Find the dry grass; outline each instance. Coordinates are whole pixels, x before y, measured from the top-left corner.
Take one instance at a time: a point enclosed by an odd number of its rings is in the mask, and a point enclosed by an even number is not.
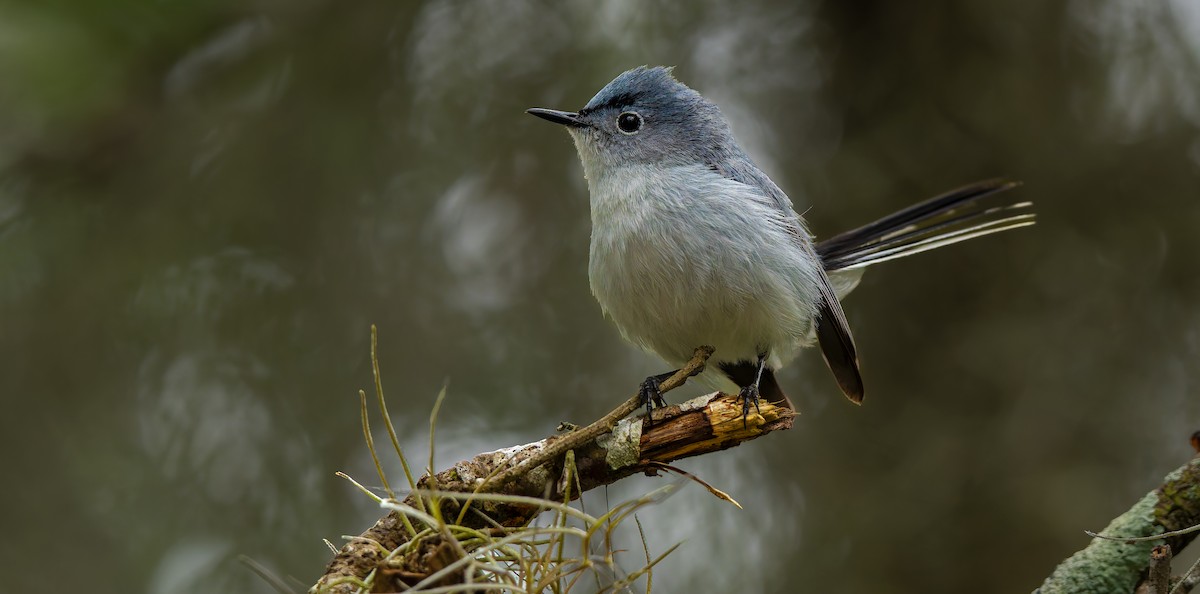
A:
[[[482,492],[462,493],[419,488],[388,413],[376,352],[376,330],[372,327],[372,363],[377,404],[394,452],[401,463],[408,488],[408,503],[397,497],[385,472],[372,436],[366,392],[359,391],[363,435],[385,496],[381,497],[343,473],[337,473],[355,485],[363,493],[402,518],[408,539],[394,550],[381,550],[386,560],[362,581],[354,580],[360,592],[369,592],[382,572],[397,572],[410,587],[409,592],[437,593],[466,592],[563,593],[581,588],[589,592],[651,592],[654,566],[679,545],[675,545],[657,556],[651,555],[635,513],[666,498],[681,485],[676,482],[616,505],[600,516],[591,515],[569,501],[579,494],[573,459],[569,454],[566,467],[567,492],[562,501]],[[515,528],[496,525],[481,530],[463,525],[466,513],[482,514],[477,509],[488,504],[520,504],[540,510],[533,525]],[[621,526],[627,526],[631,517],[640,536],[643,550],[634,570],[623,569],[613,536]],[[430,414],[427,469],[432,478],[437,416],[446,393],[443,387]],[[440,568],[426,574],[408,573],[413,557],[441,559]],[[448,498],[456,501],[461,512],[455,518],[444,518],[440,512]],[[326,583],[329,588],[343,582]]]

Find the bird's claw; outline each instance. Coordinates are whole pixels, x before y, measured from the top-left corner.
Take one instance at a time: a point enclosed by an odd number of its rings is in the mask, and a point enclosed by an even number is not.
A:
[[[647,419],[651,419],[651,412],[656,407],[662,408],[667,405],[660,388],[662,380],[654,376],[649,376],[641,384],[639,388],[639,396],[640,402],[646,409],[647,415]]]
[[[739,398],[741,398],[743,405],[743,420],[744,428],[748,427],[747,419],[752,403],[756,413],[761,413],[759,406],[760,395],[758,386],[755,383],[742,388],[739,392]]]

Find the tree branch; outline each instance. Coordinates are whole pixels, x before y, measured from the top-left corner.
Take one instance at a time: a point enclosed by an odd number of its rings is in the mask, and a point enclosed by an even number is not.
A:
[[[1165,477],[1163,484],[1146,495],[1125,513],[1117,517],[1085,548],[1061,563],[1034,594],[1117,593],[1134,592],[1140,581],[1147,578],[1152,550],[1156,545],[1167,544],[1172,551],[1179,552],[1198,535],[1195,531],[1166,535],[1200,524],[1200,455]]]
[[[568,451],[594,440],[602,434],[610,432],[617,423],[631,414],[644,404],[639,392],[618,407],[587,427],[575,431],[547,446],[543,451],[503,471],[500,475],[489,481],[489,490],[500,490],[515,478],[526,473],[530,470],[564,455]],[[713,347],[705,345],[697,348],[691,360],[659,386],[660,393],[665,393],[683,385],[687,379],[703,371],[707,360],[713,354]]]
[[[768,433],[791,428],[795,411],[780,403],[763,402],[744,419],[741,400],[735,396],[715,393],[654,411],[653,426],[646,426],[645,417],[624,418],[641,404],[635,396],[588,427],[528,444],[480,454],[418,481],[418,488],[467,493],[486,491],[514,495],[561,499],[568,491],[572,499],[593,488],[610,484],[640,471],[651,475],[671,461],[730,448]],[[387,554],[409,540],[401,516],[393,511],[341,548],[313,588],[327,593],[350,594],[358,588],[356,583],[380,567]],[[471,504],[474,513],[463,514],[463,525],[474,529],[525,526],[542,508],[521,504],[502,504],[490,502]],[[703,346],[686,366],[662,384],[663,393],[683,384],[686,379],[702,370],[713,349]],[[574,451],[574,474],[578,487],[568,490],[562,475],[566,452]],[[450,498],[439,498],[441,517],[458,517],[461,504]],[[376,587],[403,589],[403,584],[382,584],[379,579],[402,572],[389,571],[376,573]],[[404,567],[406,573],[429,576],[437,567]],[[416,507],[416,493],[405,498],[405,504]]]

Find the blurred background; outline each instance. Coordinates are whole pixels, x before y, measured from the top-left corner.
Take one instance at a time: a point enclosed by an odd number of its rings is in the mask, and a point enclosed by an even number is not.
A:
[[[358,3],[278,0],[168,3],[46,0],[0,3],[0,386],[6,488],[0,491],[0,572],[13,592],[63,585],[65,568],[91,592],[271,591],[238,562],[240,554],[310,585],[331,557],[321,539],[360,533],[381,513],[334,471],[378,485],[360,434],[357,389],[370,388],[369,325],[378,324],[385,387],[408,454],[424,465],[429,411],[441,386],[449,384],[437,431],[436,465],[544,437],[562,420],[590,422],[664,365],[624,344],[589,294],[586,266],[590,227],[586,183],[566,132],[522,113],[531,106],[577,109],[616,74],[640,64],[677,65],[676,76],[721,105],[743,145],[794,201],[818,236],[829,236],[966,182],[1005,174],[1026,182],[1011,197],[1037,202],[1039,225],[874,268],[844,305],[859,345],[869,396],[861,409],[845,403],[815,350],[806,352],[782,380],[803,413],[791,431],[681,465],[739,499],[743,512],[692,486],[641,516],[653,554],[684,542],[656,571],[655,589],[706,592],[1029,592],[1060,561],[1192,455],[1186,438],[1200,426],[1200,274],[1200,4],[1184,0],[677,3],[551,1]],[[648,491],[665,480],[638,476],[587,499],[588,512]],[[623,561],[631,571],[642,565],[635,527],[628,525]]]

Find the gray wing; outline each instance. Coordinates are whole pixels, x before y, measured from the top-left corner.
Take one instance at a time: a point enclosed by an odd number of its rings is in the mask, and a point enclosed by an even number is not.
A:
[[[818,266],[821,302],[816,327],[816,334],[825,360],[841,389],[848,399],[857,404],[862,403],[864,391],[855,344],[843,310],[823,266]],[[709,167],[727,178],[761,189],[777,207],[795,221],[794,233],[798,242],[817,262],[821,260],[808,233],[786,194],[744,155],[718,163],[709,163]]]
[[[745,155],[741,154],[718,162],[709,162],[707,166],[727,178],[760,189],[767,196],[778,209],[799,221],[799,217],[795,211],[791,201],[783,191]],[[805,231],[801,228],[805,238],[812,242]]]

